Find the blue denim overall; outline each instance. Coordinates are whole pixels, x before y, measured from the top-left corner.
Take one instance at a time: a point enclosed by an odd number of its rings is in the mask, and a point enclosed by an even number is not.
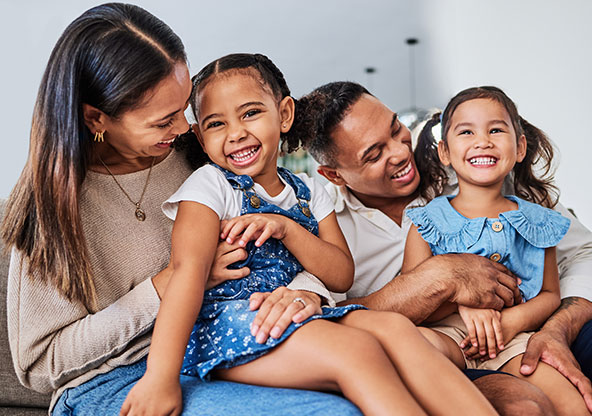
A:
[[[248,266],[251,274],[245,278],[226,281],[204,293],[202,308],[190,336],[183,363],[182,374],[198,376],[205,380],[209,371],[215,368],[228,368],[247,363],[266,353],[283,341],[297,328],[313,319],[324,318],[338,318],[352,310],[364,308],[358,305],[333,308],[323,307],[323,315],[316,315],[299,324],[292,323],[279,339],[270,339],[264,344],[258,344],[250,332],[250,326],[257,311],[249,311],[249,296],[256,292],[270,292],[281,286],[287,286],[303,268],[296,258],[290,253],[280,240],[269,239],[262,245],[257,248],[252,240],[246,247],[248,258],[231,266],[238,268]],[[254,213],[262,214],[266,213],[283,215],[295,221],[313,234],[318,235],[318,224],[309,207],[311,192],[301,179],[286,169],[278,167],[278,174],[294,191],[299,202],[287,211],[260,198],[253,190],[253,180],[248,175],[237,175],[218,166],[214,165],[222,171],[233,188],[243,195],[242,200],[241,215]]]

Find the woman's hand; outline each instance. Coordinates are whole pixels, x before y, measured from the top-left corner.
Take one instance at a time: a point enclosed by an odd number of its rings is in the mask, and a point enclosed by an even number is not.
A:
[[[166,381],[157,376],[153,377],[146,373],[133,387],[128,394],[124,402],[120,411],[120,416],[150,415],[157,416],[165,415],[176,416],[181,414],[182,408],[182,392],[178,380],[172,380]]]
[[[459,305],[458,310],[461,317],[467,328],[468,336],[460,343],[460,348],[463,349],[468,358],[474,359],[479,357],[487,358],[495,358],[499,350],[504,349],[504,335],[502,331],[501,320],[501,313],[493,309],[479,309],[471,308]],[[470,352],[478,348],[478,355],[476,357]]]
[[[284,238],[286,234],[289,221],[293,221],[282,215],[276,214],[247,214],[225,221],[222,225],[221,239],[226,240],[227,243],[233,244],[240,235],[238,245],[244,248],[249,241],[255,240],[255,246],[260,247],[268,238],[274,238],[280,240]]]
[[[260,309],[253,321],[251,328],[251,333],[256,339],[257,343],[265,343],[269,336],[276,339],[280,337],[291,322],[298,323],[303,321],[316,314],[322,314],[320,297],[316,294],[308,291],[292,290],[285,287],[280,287],[270,293],[262,293],[260,292],[252,294],[250,298],[250,310]]]
[[[230,244],[225,241],[221,241],[217,246],[213,264],[210,270],[210,274],[206,283],[206,289],[210,289],[225,281],[239,279],[248,276],[250,272],[249,267],[243,267],[239,269],[229,269],[228,266],[236,262],[246,259],[248,254],[245,249],[241,247],[238,243]]]

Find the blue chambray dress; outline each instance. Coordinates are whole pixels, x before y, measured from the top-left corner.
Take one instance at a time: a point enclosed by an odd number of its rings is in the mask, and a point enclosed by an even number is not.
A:
[[[353,310],[365,308],[360,305],[349,305],[342,307],[322,307],[322,314],[313,316],[300,324],[291,323],[282,336],[278,339],[269,338],[265,344],[258,344],[250,332],[250,327],[257,311],[249,311],[249,297],[254,292],[269,292],[279,287],[288,285],[297,273],[304,269],[301,265],[278,239],[269,239],[261,246],[257,248],[252,240],[247,245],[248,258],[231,266],[237,269],[246,266],[250,268],[250,275],[241,279],[226,281],[204,293],[202,307],[189,339],[181,372],[185,375],[197,376],[206,380],[210,371],[216,368],[229,368],[250,362],[265,354],[285,340],[299,327],[312,320],[338,318]],[[222,171],[232,187],[243,194],[241,210],[241,215],[252,213],[269,213],[285,215],[318,236],[318,223],[310,211],[308,204],[311,198],[310,190],[301,179],[286,169],[278,167],[278,173],[294,191],[299,202],[289,209],[285,210],[258,197],[252,189],[254,182],[248,175],[237,175],[214,164],[212,164]]]
[[[455,210],[449,202],[455,196],[439,196],[425,206],[407,210],[406,214],[418,228],[418,232],[429,245],[434,255],[450,253],[471,253],[487,257],[504,265],[522,280],[519,287],[524,300],[529,300],[538,295],[542,287],[543,281],[545,248],[556,246],[569,229],[570,220],[555,211],[513,196],[506,196],[506,198],[518,204],[518,209],[501,213],[498,218],[481,218],[468,219]]]

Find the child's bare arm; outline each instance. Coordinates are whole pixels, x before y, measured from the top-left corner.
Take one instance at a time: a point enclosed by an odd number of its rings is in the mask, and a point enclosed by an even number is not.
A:
[[[202,296],[213,259],[219,235],[219,220],[214,211],[201,204],[185,201],[180,203],[172,235],[173,273],[164,293],[157,317],[152,338],[146,373],[129,393],[122,408],[122,414],[132,413],[158,409],[165,414],[177,414],[182,404],[179,376],[188,339],[202,304]]]
[[[534,330],[538,329],[560,305],[560,290],[555,247],[545,249],[544,271],[543,284],[540,294],[526,302],[502,311],[502,326],[504,333],[504,339],[509,342],[518,332]]]
[[[415,268],[429,258],[433,256],[430,246],[421,236],[417,230],[416,226],[412,224],[407,236],[401,273],[407,273]],[[457,311],[457,305],[453,303],[446,301],[435,310],[430,316],[425,319],[426,323],[438,321]]]
[[[336,292],[345,292],[350,288],[353,282],[353,261],[344,237],[337,223],[335,213],[333,212],[319,222],[319,238],[291,219],[280,214],[247,214],[232,219],[227,222],[222,230],[221,237],[231,244],[239,237],[239,245],[244,246],[249,240],[255,240],[255,246],[261,246],[269,237],[281,240],[289,251],[300,261],[304,269],[318,277],[326,286],[330,290]]]
[[[408,233],[405,246],[404,257],[401,273],[406,273],[412,270],[424,261],[433,255],[428,243],[420,235],[415,225],[412,225]]]

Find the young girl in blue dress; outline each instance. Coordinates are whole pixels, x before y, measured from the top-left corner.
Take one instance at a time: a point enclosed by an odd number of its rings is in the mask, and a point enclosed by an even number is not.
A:
[[[471,253],[487,257],[505,266],[519,278],[523,303],[501,311],[469,308],[462,305],[444,305],[431,318],[433,331],[424,332],[433,343],[461,368],[500,369],[520,377],[519,365],[531,331],[538,329],[560,304],[559,283],[555,247],[568,230],[571,221],[550,209],[555,203],[551,178],[536,176],[535,163],[542,165],[544,174],[548,176],[553,148],[544,133],[521,118],[514,103],[500,89],[493,87],[480,87],[463,90],[451,100],[442,114],[435,114],[421,131],[416,153],[423,183],[419,186],[425,198],[441,194],[449,182],[444,166],[453,168],[458,182],[458,194],[437,197],[424,206],[406,211],[413,223],[406,242],[403,271],[411,270],[429,256],[448,253]],[[526,379],[543,390],[549,397],[560,414],[588,414],[582,398],[574,386],[552,367],[541,362],[536,372]],[[513,174],[514,189],[521,198],[503,193],[505,178]],[[441,123],[441,139],[437,144],[431,132]]]
[[[297,273],[304,270],[314,274],[332,291],[345,292],[353,282],[353,263],[346,242],[338,226],[333,208],[323,188],[305,175],[296,175],[277,166],[280,140],[289,150],[298,146],[299,140],[288,135],[296,113],[294,100],[279,69],[264,55],[234,54],[215,60],[194,77],[194,90],[190,99],[196,121],[194,131],[212,163],[197,170],[163,206],[165,213],[175,220],[172,237],[173,273],[157,316],[146,373],[129,394],[122,408],[122,414],[179,414],[182,407],[179,373],[194,375],[206,380],[211,376],[231,381],[268,386],[337,391],[343,394],[367,414],[456,414],[471,405],[484,414],[494,414],[493,409],[464,376],[426,340],[409,320],[398,314],[363,310],[361,306],[323,307],[323,312],[301,323],[292,323],[281,337],[262,341],[251,334],[251,323],[257,311],[249,310],[249,297],[253,292],[270,291],[288,284]],[[236,267],[249,266],[250,275],[241,279],[227,281],[205,291],[205,284],[219,238],[245,246],[249,257]]]

